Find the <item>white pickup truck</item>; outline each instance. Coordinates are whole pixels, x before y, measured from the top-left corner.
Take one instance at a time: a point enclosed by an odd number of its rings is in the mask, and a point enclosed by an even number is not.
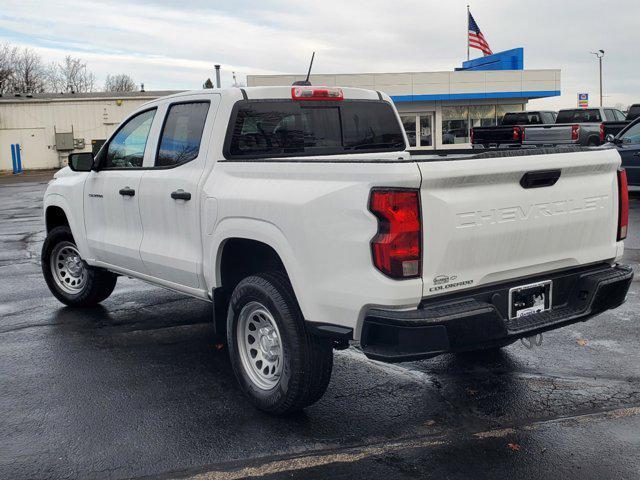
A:
[[[388,95],[360,89],[298,86],[215,90],[184,93],[152,101],[135,111],[113,134],[94,159],[90,153],[70,154],[68,167],[58,172],[47,188],[43,204],[47,235],[42,252],[42,271],[52,293],[66,305],[86,307],[109,297],[119,275],[130,276],[213,303],[214,330],[226,335],[231,362],[243,391],[257,408],[276,414],[299,410],[321,398],[331,378],[334,348],[345,348],[356,340],[369,358],[392,362],[427,358],[447,352],[499,348],[520,339],[586,319],[623,303],[633,275],[630,268],[620,264],[629,215],[626,179],[617,150],[489,152],[475,155],[413,156],[406,152],[406,134]]]

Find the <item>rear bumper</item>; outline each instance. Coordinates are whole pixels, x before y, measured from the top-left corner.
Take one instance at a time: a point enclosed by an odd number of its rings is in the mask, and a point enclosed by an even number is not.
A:
[[[448,352],[458,352],[507,345],[518,339],[588,319],[609,309],[617,307],[624,302],[633,277],[632,268],[622,265],[598,265],[520,279],[450,295],[445,298],[425,299],[416,311],[399,311],[376,309],[370,310],[364,320],[361,337],[361,345],[364,352],[369,358],[389,362],[407,361],[431,357]],[[523,317],[508,319],[509,288],[551,279],[553,283],[551,310]]]

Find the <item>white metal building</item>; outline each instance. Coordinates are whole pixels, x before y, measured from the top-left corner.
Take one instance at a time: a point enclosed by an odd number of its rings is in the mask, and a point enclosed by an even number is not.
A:
[[[125,117],[142,104],[156,98],[174,93],[173,91],[147,91],[143,92],[117,93],[102,92],[75,94],[41,94],[0,96],[0,171],[12,170],[11,144],[19,144],[23,169],[37,169],[58,168],[66,164],[68,154],[72,152],[88,151],[99,147]]]
[[[462,68],[453,71],[431,72],[341,74],[310,75],[312,85],[355,87],[377,90],[390,95],[399,111],[412,148],[428,149],[459,148],[469,147],[470,129],[475,126],[488,126],[497,124],[505,113],[524,110],[529,100],[560,95],[561,74],[559,69],[525,70],[523,64],[523,50],[518,48],[462,63]],[[263,86],[290,85],[295,81],[304,79],[305,75],[248,75],[247,80],[248,86]]]

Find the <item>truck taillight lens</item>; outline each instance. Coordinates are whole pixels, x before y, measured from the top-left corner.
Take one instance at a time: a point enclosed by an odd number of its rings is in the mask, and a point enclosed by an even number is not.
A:
[[[371,193],[369,209],[378,218],[378,231],[371,244],[374,266],[387,276],[398,279],[414,278],[421,276],[421,220],[419,190],[399,189],[373,189]]]
[[[343,89],[338,88],[303,86],[295,86],[291,88],[292,100],[303,100],[342,101],[344,98]]]
[[[604,124],[600,124],[599,131],[599,135],[600,143],[604,143],[605,137],[605,128]]]
[[[518,142],[516,141],[520,141],[521,137],[522,130],[521,127],[517,126],[514,126],[513,129],[513,141]]]
[[[572,125],[571,130],[571,139],[574,140],[578,140],[579,138],[580,125],[575,124],[577,125]]]
[[[618,171],[619,207],[618,227],[617,240],[620,241],[627,237],[628,224],[629,208],[628,188],[626,171],[623,168]]]

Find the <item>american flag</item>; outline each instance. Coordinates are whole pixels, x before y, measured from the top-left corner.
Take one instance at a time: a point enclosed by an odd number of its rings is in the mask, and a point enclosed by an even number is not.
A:
[[[476,22],[470,12],[468,12],[468,43],[471,48],[475,48],[481,50],[485,56],[488,55],[492,55],[492,52],[489,46]]]

